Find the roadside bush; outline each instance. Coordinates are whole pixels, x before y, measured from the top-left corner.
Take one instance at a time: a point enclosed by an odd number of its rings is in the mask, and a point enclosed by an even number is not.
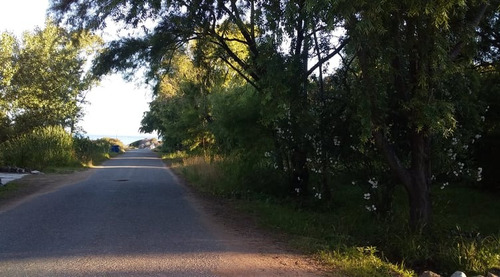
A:
[[[101,145],[105,145],[109,146],[108,148],[108,152],[112,145],[118,145],[120,149],[120,152],[124,152],[127,147],[125,146],[121,140],[114,138],[110,138],[104,137],[106,138],[102,138],[95,141],[96,143]]]
[[[48,126],[46,127],[39,127],[28,133],[23,134],[13,139],[7,141],[2,144],[0,148],[6,165],[29,168],[43,169],[49,166],[68,166],[77,162],[73,154],[73,138],[61,126]]]
[[[95,162],[100,161],[109,157],[109,153],[111,145],[106,141],[100,140],[102,141],[94,141],[87,137],[77,135],[73,138],[74,144],[75,157],[84,165],[91,165]]]
[[[110,148],[114,145],[118,145],[120,147],[120,151],[123,152],[125,148],[124,144],[120,140],[111,138],[103,138],[95,140],[91,140],[90,138],[80,135],[76,135],[73,139],[74,143],[74,150],[76,159],[84,166],[90,166],[94,164],[99,163],[109,158],[112,153]]]

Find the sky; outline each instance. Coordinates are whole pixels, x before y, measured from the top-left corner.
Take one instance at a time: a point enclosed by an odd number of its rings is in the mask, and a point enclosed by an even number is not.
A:
[[[122,79],[120,75],[105,76],[98,86],[87,92],[86,100],[90,103],[84,106],[85,116],[79,125],[85,130],[88,135],[97,136],[139,136],[148,137],[153,135],[140,134],[138,130],[144,112],[148,110],[148,104],[151,100],[151,91],[144,86],[140,86],[136,83],[128,83]],[[37,26],[43,28],[46,16],[46,11],[49,5],[49,0],[0,0],[0,32],[8,31],[13,33],[20,38],[23,32],[34,30]]]

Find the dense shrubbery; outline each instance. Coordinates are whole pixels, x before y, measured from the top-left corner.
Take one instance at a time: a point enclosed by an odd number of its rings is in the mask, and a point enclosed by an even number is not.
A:
[[[48,127],[39,127],[28,133],[7,141],[2,144],[1,148],[4,158],[4,162],[9,165],[37,169],[42,169],[48,166],[67,166],[76,162],[73,151],[73,140],[70,134],[65,131],[62,127],[54,126]]]
[[[116,139],[110,138],[103,138],[95,140],[91,140],[87,137],[79,136],[78,135],[73,138],[74,140],[74,150],[76,159],[84,165],[91,165],[102,161],[110,156],[110,150],[113,145],[119,145],[121,152],[126,148],[121,141]]]
[[[124,146],[119,140],[107,138],[97,140],[93,140],[80,136],[73,137],[60,126],[50,126],[48,127],[39,127],[30,132],[9,140],[0,145],[0,158],[3,165],[42,170],[48,167],[84,166],[99,162],[109,157],[110,151],[112,145],[119,145],[122,150]]]

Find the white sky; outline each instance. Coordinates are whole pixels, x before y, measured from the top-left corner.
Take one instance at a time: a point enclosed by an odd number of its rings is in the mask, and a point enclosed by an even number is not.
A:
[[[150,91],[144,88],[138,88],[136,84],[126,82],[118,75],[112,75],[104,78],[98,87],[96,87],[87,93],[86,100],[90,103],[84,107],[85,116],[79,125],[90,135],[127,136],[147,136],[138,132],[142,117],[144,112],[148,110],[148,104],[151,100]],[[23,32],[34,30],[35,26],[43,27],[49,2],[48,0],[0,0],[0,32],[9,31],[20,37]]]

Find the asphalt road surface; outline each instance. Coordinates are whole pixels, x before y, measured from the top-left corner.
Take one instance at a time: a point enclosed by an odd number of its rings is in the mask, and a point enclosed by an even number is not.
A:
[[[106,162],[92,173],[85,181],[62,187],[56,191],[39,196],[0,213],[0,276],[289,276],[312,276],[310,268],[286,270],[295,258],[281,259],[277,253],[264,253],[240,243],[244,239],[228,235],[209,220],[189,198],[186,189],[150,150],[133,150]]]

